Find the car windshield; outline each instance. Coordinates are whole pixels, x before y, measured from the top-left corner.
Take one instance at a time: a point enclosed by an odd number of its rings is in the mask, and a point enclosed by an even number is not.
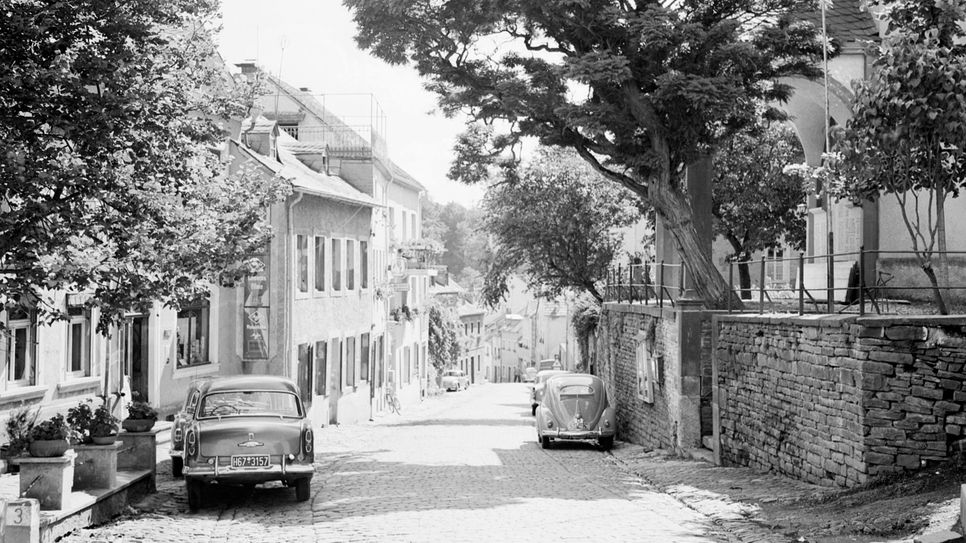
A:
[[[566,385],[561,387],[559,393],[562,398],[567,397],[575,396],[592,395],[594,392],[594,387],[587,385]]]
[[[448,371],[444,372],[444,376],[459,376],[463,372],[450,370],[451,371]]]
[[[269,391],[245,391],[230,391],[207,394],[201,401],[199,408],[199,417],[246,416],[302,417],[296,396],[292,393]]]

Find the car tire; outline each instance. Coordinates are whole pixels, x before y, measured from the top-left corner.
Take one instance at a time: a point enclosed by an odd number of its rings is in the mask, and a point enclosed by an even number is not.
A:
[[[542,436],[541,439],[541,447],[544,449],[548,449],[550,448],[551,438],[548,436]]]
[[[183,458],[179,456],[171,456],[172,469],[172,477],[179,478],[183,476]]]
[[[204,496],[205,484],[200,481],[192,479],[186,479],[186,490],[188,501],[188,505],[189,511],[194,512],[198,511],[202,506]]]
[[[599,438],[598,443],[600,448],[604,451],[608,451],[612,449],[614,442],[614,436],[609,436],[607,437],[603,437]]]
[[[532,405],[532,416],[535,416],[536,414],[537,407],[536,405]]]
[[[311,492],[310,485],[310,478],[302,478],[295,481],[295,492],[297,501],[302,502],[309,500]]]

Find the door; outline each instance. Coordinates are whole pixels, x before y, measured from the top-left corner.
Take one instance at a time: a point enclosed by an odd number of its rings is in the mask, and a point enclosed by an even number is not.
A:
[[[148,315],[133,316],[125,322],[122,337],[124,341],[124,373],[128,378],[132,399],[136,398],[140,401],[149,402],[149,377],[148,334],[149,330]]]
[[[342,344],[341,339],[334,339],[330,342],[331,348],[331,354],[329,368],[329,392],[328,396],[329,406],[329,424],[338,424],[338,403],[341,396],[343,373],[343,361]]]

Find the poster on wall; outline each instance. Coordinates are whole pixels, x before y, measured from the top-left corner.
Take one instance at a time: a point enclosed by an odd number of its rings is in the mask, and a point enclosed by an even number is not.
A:
[[[264,266],[261,272],[246,277],[245,282],[244,301],[243,305],[246,307],[269,307],[269,292],[268,288],[269,282],[269,272],[267,258],[261,255],[261,259]]]
[[[269,308],[263,307],[247,307],[243,309],[245,313],[243,347],[243,358],[250,360],[263,360],[268,359]]]

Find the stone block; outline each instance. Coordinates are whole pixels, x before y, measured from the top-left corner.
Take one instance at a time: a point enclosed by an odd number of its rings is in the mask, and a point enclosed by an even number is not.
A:
[[[40,505],[37,499],[28,498],[7,501],[4,506],[3,517],[3,526],[2,538],[4,542],[27,543],[40,543]]]
[[[916,397],[907,397],[899,406],[900,408],[906,411],[914,413],[921,413],[926,414],[932,412],[935,403],[936,402]]]
[[[882,466],[890,465],[894,464],[895,459],[895,455],[872,452],[865,452],[864,457],[867,464],[872,464]]]
[[[60,510],[66,504],[72,488],[75,454],[73,450],[69,450],[63,456],[50,458],[32,457],[24,457],[19,460],[20,466],[19,484],[20,484],[20,497],[37,499],[41,510]]]
[[[917,397],[938,400],[943,399],[943,390],[921,386],[912,386],[911,393]]]
[[[954,436],[958,436],[962,434],[962,426],[951,424],[947,424],[945,427],[945,431],[946,433]]]
[[[918,423],[923,424],[927,424],[936,422],[936,416],[928,414],[913,413],[909,413],[905,415],[904,420]]]
[[[904,415],[902,411],[875,408],[867,410],[867,417],[886,420],[901,420],[905,417],[908,418],[908,415]]]
[[[76,456],[73,480],[74,488],[80,490],[113,488],[117,483],[117,472],[118,450],[121,445],[119,441],[109,445],[80,445],[75,447]]]
[[[912,470],[920,468],[920,459],[918,455],[900,454],[896,456],[896,464],[904,468]]]
[[[937,414],[954,413],[960,411],[961,405],[957,403],[946,401],[937,401],[934,406],[934,413]]]
[[[892,364],[911,364],[915,362],[915,358],[912,353],[902,352],[898,352],[883,350],[876,350],[869,353],[870,362],[865,363],[864,367],[869,365],[871,361],[886,362]]]
[[[894,365],[884,362],[870,360],[863,362],[862,370],[867,374],[879,374],[889,376],[894,375],[895,371]],[[881,387],[876,388],[881,390]]]
[[[886,338],[896,341],[919,341],[927,339],[928,335],[928,330],[922,326],[892,326],[884,329],[884,334]]]
[[[906,436],[906,432],[898,428],[886,427],[873,427],[870,432],[870,437],[874,439],[876,438],[888,440],[903,440]]]
[[[131,470],[156,469],[157,457],[157,435],[162,430],[152,429],[146,432],[132,432],[124,431],[119,434],[122,443],[122,447],[118,455],[118,469],[125,470]]]
[[[941,388],[951,390],[958,390],[961,386],[961,382],[957,380],[951,379],[940,379],[939,383]]]

